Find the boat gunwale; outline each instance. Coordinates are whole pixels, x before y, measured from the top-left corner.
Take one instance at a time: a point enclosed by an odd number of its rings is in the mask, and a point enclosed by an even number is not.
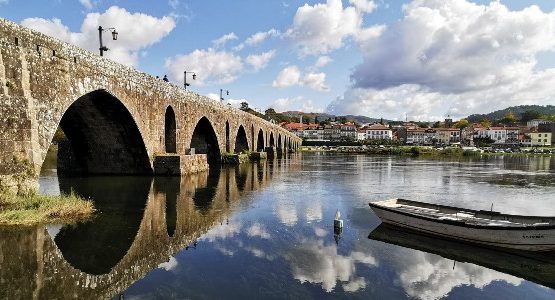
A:
[[[446,219],[438,219],[414,213],[410,213],[394,208],[384,206],[377,203],[393,200],[401,200],[415,203],[416,204],[420,203],[422,204],[439,207],[439,208],[454,209],[460,210],[462,212],[482,213],[486,215],[497,216],[518,217],[522,218],[555,219],[554,217],[534,216],[529,216],[505,214],[496,212],[492,213],[487,211],[480,211],[444,205],[421,202],[399,198],[390,199],[374,202],[370,202],[369,205],[372,208],[377,208],[394,213],[406,216],[425,220],[433,222],[440,223],[462,227],[481,229],[500,230],[516,231],[529,230],[550,230],[555,229],[555,224],[541,225],[534,226],[534,225],[511,226],[495,225],[485,225],[469,224],[461,221]]]

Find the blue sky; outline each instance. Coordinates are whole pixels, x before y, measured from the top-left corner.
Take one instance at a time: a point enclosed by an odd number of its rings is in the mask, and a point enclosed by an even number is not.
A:
[[[460,0],[416,0],[412,1],[358,0],[282,1],[267,0],[205,1],[166,0],[152,1],[124,0],[42,0],[38,1],[0,0],[0,16],[93,51],[98,48],[95,29],[99,25],[116,27],[121,38],[117,42],[109,41],[108,57],[154,75],[168,74],[173,82],[181,84],[183,70],[198,72],[198,81],[189,80],[192,90],[216,98],[220,88],[231,91],[227,98],[235,104],[246,99],[252,107],[263,109],[270,107],[282,110],[326,111],[341,114],[358,114],[391,119],[439,119],[447,115],[459,117],[520,104],[554,104],[555,49],[555,1],[508,0],[499,2]]]

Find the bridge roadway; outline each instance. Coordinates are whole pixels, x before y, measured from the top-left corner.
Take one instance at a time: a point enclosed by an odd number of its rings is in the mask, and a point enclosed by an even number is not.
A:
[[[213,173],[201,172],[180,177],[158,177],[153,180],[146,176],[146,186],[132,182],[107,186],[108,192],[99,192],[86,181],[81,185],[59,183],[61,190],[74,189],[80,194],[93,197],[99,203],[114,202],[110,195],[122,195],[120,201],[127,202],[126,217],[122,218],[120,214],[101,216],[91,222],[62,228],[53,239],[42,225],[31,228],[4,228],[0,230],[0,252],[2,256],[0,272],[0,299],[109,299],[123,292],[132,284],[171,259],[176,254],[211,230],[224,230],[231,225],[234,229],[242,225],[226,221],[238,207],[244,206],[250,197],[243,197],[244,193],[250,194],[265,187],[281,173],[300,166],[293,160],[287,159],[223,168]],[[130,200],[145,207],[137,217],[130,214],[129,204]],[[156,180],[168,180],[172,182],[157,183]],[[137,190],[141,190],[142,196],[137,198]],[[205,193],[208,187],[211,193]]]
[[[299,138],[280,127],[255,116],[166,82],[144,73],[29,29],[7,20],[0,18],[0,186],[22,188],[36,185],[36,175],[40,169],[57,129],[62,129],[69,142],[59,145],[68,148],[61,151],[67,155],[66,167],[87,174],[151,174],[155,171],[154,162],[158,159],[170,156],[175,158],[181,174],[207,170],[209,161],[219,161],[221,153],[234,153],[269,150],[279,155],[297,149],[302,142]],[[22,181],[22,173],[31,173],[35,175],[31,181]]]

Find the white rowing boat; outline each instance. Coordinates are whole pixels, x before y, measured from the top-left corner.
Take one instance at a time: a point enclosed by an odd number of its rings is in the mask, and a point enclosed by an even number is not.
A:
[[[391,199],[382,201],[369,203],[372,209],[382,221],[389,224],[419,231],[424,233],[476,243],[499,247],[533,251],[555,251],[555,217],[528,216],[510,215],[492,211],[479,211],[442,205],[432,204],[402,199]]]

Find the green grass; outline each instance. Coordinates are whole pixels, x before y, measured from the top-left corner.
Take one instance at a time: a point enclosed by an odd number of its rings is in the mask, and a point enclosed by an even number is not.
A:
[[[95,212],[92,201],[88,201],[73,193],[66,195],[56,196],[33,194],[23,196],[4,191],[0,193],[0,225],[28,225],[52,223],[72,223],[90,218]]]

